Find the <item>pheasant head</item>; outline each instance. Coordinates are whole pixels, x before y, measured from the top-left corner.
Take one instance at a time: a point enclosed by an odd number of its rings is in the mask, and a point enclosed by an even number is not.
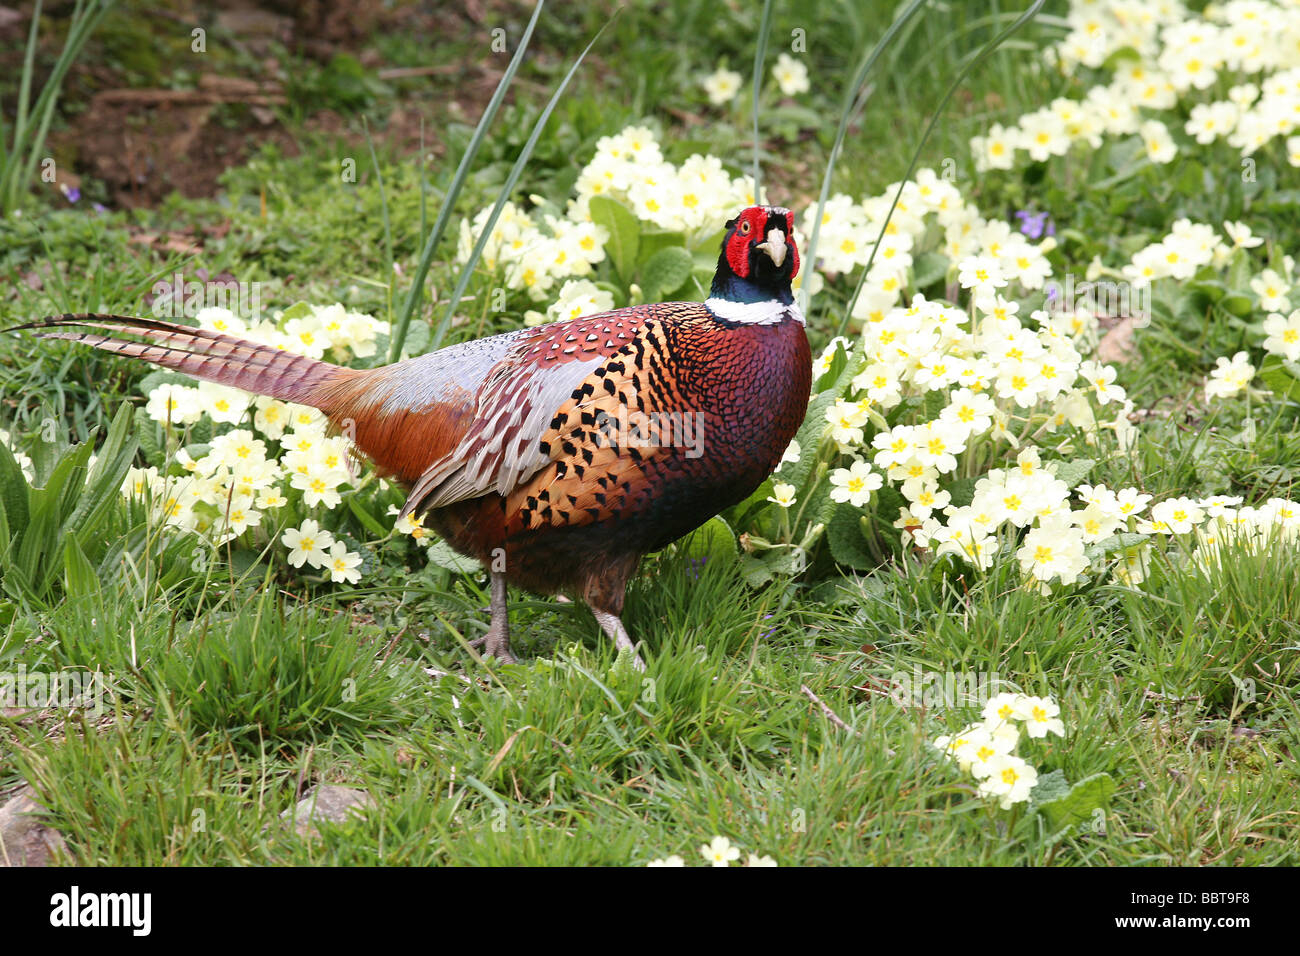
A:
[[[782,312],[793,303],[791,283],[799,268],[799,254],[793,237],[794,219],[792,212],[782,207],[750,206],[726,223],[727,229],[707,305],[720,317],[737,321],[758,321],[754,317]]]

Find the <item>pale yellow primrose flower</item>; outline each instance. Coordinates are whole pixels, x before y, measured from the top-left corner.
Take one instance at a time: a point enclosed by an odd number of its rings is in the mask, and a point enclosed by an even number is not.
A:
[[[728,838],[724,836],[715,836],[709,844],[701,845],[700,850],[701,855],[715,867],[725,867],[740,857],[740,852],[739,848],[732,846]]]

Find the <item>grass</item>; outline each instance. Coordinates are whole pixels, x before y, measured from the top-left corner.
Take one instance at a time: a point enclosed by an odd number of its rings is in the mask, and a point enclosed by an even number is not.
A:
[[[140,513],[115,515],[114,573],[52,594],[0,597],[0,671],[101,669],[114,677],[109,709],[96,719],[48,709],[0,717],[0,789],[31,781],[78,864],[640,864],[675,853],[692,862],[713,834],[787,864],[1248,865],[1300,863],[1295,791],[1300,719],[1296,698],[1300,602],[1292,551],[1231,559],[1210,573],[1180,564],[1158,567],[1143,593],[1100,582],[1045,598],[1021,588],[1010,568],[973,576],[901,554],[871,573],[748,586],[733,564],[693,561],[682,547],[648,558],[628,597],[627,627],[648,646],[644,675],[621,668],[583,607],[511,594],[517,667],[482,667],[460,642],[485,630],[487,594],[477,577],[388,561],[376,588],[351,591],[309,586],[264,567],[192,566],[186,543],[163,541]],[[399,154],[382,137],[384,116],[405,88],[396,83],[352,107],[357,134],[338,140],[303,131],[296,158],[269,148],[227,175],[217,200],[171,200],[156,210],[106,213],[38,208],[0,225],[0,269],[16,278],[0,291],[4,325],[59,310],[144,311],[142,297],[159,277],[200,267],[265,282],[263,301],[335,300],[386,315],[407,291],[388,258],[411,276],[423,250],[421,176],[431,211],[451,170]],[[763,10],[679,1],[631,5],[614,21],[538,141],[522,191],[563,195],[597,138],[643,118],[662,127],[672,160],[708,149],[744,170],[752,160],[746,96],[724,120],[706,113],[696,79],[723,59],[744,72]],[[1295,405],[1206,407],[1194,396],[1207,367],[1242,344],[1242,332],[1191,312],[1144,331],[1124,382],[1141,406],[1157,408],[1130,463],[1101,462],[1092,480],[1164,494],[1290,495],[1298,452]],[[888,682],[915,670],[990,675],[1061,701],[1070,736],[1040,746],[1034,761],[1075,781],[1108,773],[1118,786],[1104,817],[1063,836],[1047,832],[1038,816],[993,811],[929,743],[974,715],[963,707],[898,707]],[[1050,101],[1062,83],[1038,65],[1037,49],[1061,34],[1050,17],[1028,27],[971,77],[921,156],[923,166],[958,157],[959,185],[979,204],[1033,195],[1100,242],[1140,244],[1185,210],[1158,193],[1135,196],[1117,224],[1105,198],[1059,184],[1019,183],[988,195],[964,158],[969,135]],[[884,62],[862,120],[851,128],[833,189],[873,195],[903,174],[932,107],[958,68],[1021,9],[953,3],[921,15]],[[0,342],[0,387],[6,428],[31,434],[48,418],[75,440],[108,423],[147,370],[108,357],[7,338]],[[808,31],[816,108],[832,118],[860,52],[882,31],[893,5],[810,2],[772,14],[770,50],[781,50],[796,27]],[[412,327],[440,319],[457,273],[447,261],[458,220],[494,199],[546,100],[528,87],[503,108],[464,187]],[[763,142],[764,178],[795,207],[816,196],[833,122]],[[278,820],[315,783],[365,787],[378,802],[366,817],[302,838]],[[606,15],[589,7],[540,22],[525,79],[553,84]],[[231,228],[194,259],[129,243],[131,228],[156,233],[228,222]],[[490,312],[477,279],[448,342],[519,325],[519,314]],[[1203,198],[1204,217],[1239,218],[1252,196],[1238,188]],[[470,127],[442,116],[439,149],[456,158],[470,141]],[[404,37],[386,37],[393,62],[421,61]],[[836,316],[813,315],[814,343],[830,337]],[[339,182],[339,156],[357,158],[358,183]],[[1296,226],[1262,208],[1278,229],[1294,245]],[[373,160],[359,126],[363,115],[375,131]]]
[[[1283,755],[1296,741],[1289,669],[1246,706],[1206,658],[1253,659],[1262,633],[1244,622],[1294,619],[1294,594],[1279,595],[1262,618],[1259,579],[1243,568],[1234,584],[1173,575],[1151,599],[1132,606],[1097,595],[1049,605],[989,582],[964,599],[901,572],[886,576],[885,590],[832,609],[797,604],[767,620],[734,580],[690,582],[682,567],[657,568],[662,586],[637,588],[629,620],[654,646],[647,674],[611,673],[608,653],[588,647],[594,628],[575,621],[563,630],[577,641],[543,661],[495,675],[461,667],[432,682],[410,660],[448,665],[447,653],[414,649],[406,662],[375,667],[377,645],[320,610],[267,616],[274,599],[165,644],[163,621],[137,617],[139,673],[128,678],[122,711],[99,726],[9,726],[18,746],[9,769],[36,783],[83,863],[634,863],[675,852],[689,858],[714,832],[784,863],[916,863],[1252,864],[1296,862],[1292,771]],[[913,663],[1020,675],[1028,690],[1055,690],[1067,704],[1073,735],[1047,756],[1072,779],[1106,771],[1122,781],[1105,830],[1056,842],[1022,825],[1003,836],[994,817],[928,749],[928,736],[953,715],[911,712],[856,687]],[[263,831],[315,779],[365,787],[380,799],[369,819],[327,829],[320,843]],[[1192,589],[1210,589],[1216,601],[1201,615],[1178,603]],[[330,706],[345,672],[358,682],[357,704]],[[850,729],[828,722],[799,689],[806,684]],[[522,629],[546,629],[549,609],[520,613]],[[50,652],[61,662],[82,659],[56,636]],[[1171,631],[1189,636],[1177,652],[1163,645]],[[1252,737],[1232,732],[1245,721],[1258,728]]]

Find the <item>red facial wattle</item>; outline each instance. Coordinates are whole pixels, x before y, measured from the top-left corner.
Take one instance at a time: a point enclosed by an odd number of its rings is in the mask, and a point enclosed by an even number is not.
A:
[[[765,212],[759,207],[748,207],[737,217],[727,249],[727,260],[733,271],[739,278],[748,278],[750,268],[749,257],[751,242],[760,235],[766,219]]]
[[[726,259],[734,274],[740,278],[749,278],[751,249],[754,243],[765,241],[769,212],[765,207],[755,206],[746,209],[737,216],[726,248]],[[792,276],[798,273],[799,261],[797,249],[792,240],[794,221],[793,212],[787,212],[785,216],[786,222],[786,235],[792,254]]]

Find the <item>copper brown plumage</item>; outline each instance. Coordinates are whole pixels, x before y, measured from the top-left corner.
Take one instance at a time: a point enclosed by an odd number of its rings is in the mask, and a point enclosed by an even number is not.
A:
[[[747,496],[774,470],[806,412],[811,376],[810,350],[789,284],[799,265],[790,212],[775,207],[749,207],[729,222],[708,301],[648,304],[477,340],[373,370],[347,369],[229,336],[158,321],[107,315],[67,315],[32,324],[44,336],[68,339],[238,388],[317,407],[349,435],[380,471],[411,489],[402,513],[427,513],[429,524],[456,549],[483,562],[492,572],[492,622],[485,640],[487,652],[511,661],[506,610],[507,583],[545,594],[572,591],[588,603],[605,633],[621,648],[633,647],[621,621],[625,586],[644,554],[661,548]]]

